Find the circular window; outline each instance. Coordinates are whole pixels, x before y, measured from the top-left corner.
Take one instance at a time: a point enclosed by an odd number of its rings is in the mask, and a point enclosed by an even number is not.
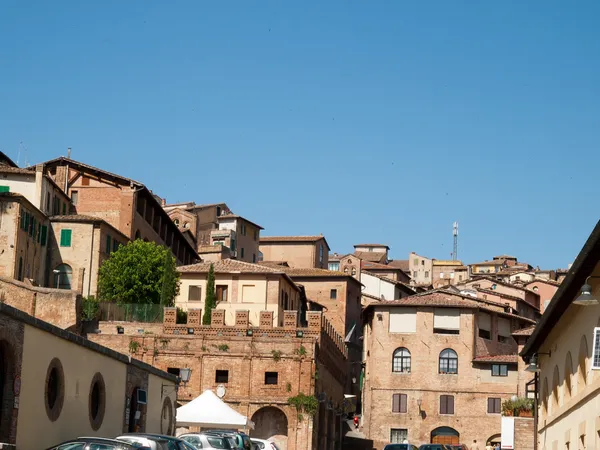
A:
[[[65,390],[64,371],[61,363],[58,358],[54,358],[50,363],[47,372],[45,386],[45,406],[48,417],[52,422],[57,420],[60,415],[64,401]]]
[[[185,229],[189,229],[190,225],[188,222],[185,222],[183,226],[184,226]]]
[[[533,289],[534,292],[538,292],[538,287],[536,286],[534,286]]]
[[[161,418],[161,433],[169,435],[173,432],[171,429],[173,425],[173,408],[171,400],[168,396],[164,400],[162,409]]]
[[[179,219],[174,219],[173,221],[176,226],[179,226],[180,222]]]
[[[90,386],[89,401],[89,418],[91,426],[94,431],[98,430],[102,424],[105,412],[105,405],[106,397],[105,384],[102,376],[99,372],[94,375]]]

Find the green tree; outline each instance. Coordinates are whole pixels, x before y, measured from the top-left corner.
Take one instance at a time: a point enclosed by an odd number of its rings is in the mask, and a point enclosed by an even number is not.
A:
[[[206,298],[203,319],[203,325],[211,325],[212,311],[216,306],[215,282],[214,267],[211,263],[207,277]]]
[[[176,261],[169,249],[151,242],[145,242],[141,240],[135,240],[113,252],[100,268],[98,283],[98,296],[101,301],[115,302],[122,304],[142,303],[147,304],[161,304],[165,306],[173,306],[175,297],[179,292],[179,281],[180,275],[176,268]]]

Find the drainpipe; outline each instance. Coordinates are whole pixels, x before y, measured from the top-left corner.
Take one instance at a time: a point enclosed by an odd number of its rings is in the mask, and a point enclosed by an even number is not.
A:
[[[539,374],[536,372],[534,375],[534,432],[534,450],[537,450],[538,446],[538,415],[539,417],[538,408],[538,388]]]
[[[92,234],[91,238],[90,255],[88,278],[88,286],[87,295],[89,298],[91,291],[91,283],[93,271],[92,270],[93,262],[94,240],[95,232],[95,228],[93,224],[92,227]],[[101,228],[98,229],[101,231]]]

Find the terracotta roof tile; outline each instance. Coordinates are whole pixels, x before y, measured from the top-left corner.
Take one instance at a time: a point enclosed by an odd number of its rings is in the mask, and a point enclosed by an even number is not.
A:
[[[30,175],[34,175],[36,174],[29,169],[25,168],[13,167],[6,165],[0,164],[0,173],[12,173]]]
[[[435,266],[460,266],[467,267],[463,265],[462,261],[456,260],[438,260],[434,259],[431,263]]]
[[[324,239],[324,236],[321,235],[317,236],[260,236],[260,243],[269,243],[290,242],[315,242],[321,239]]]
[[[385,262],[386,258],[386,254],[382,252],[366,252],[356,251],[355,250],[354,255],[362,260],[364,260],[372,262],[381,263]]]
[[[544,283],[552,285],[558,287],[562,284],[558,282],[557,281],[539,278],[537,278],[532,281],[524,283],[526,285],[524,286],[529,286],[530,284],[539,283]]]
[[[503,265],[505,264],[504,260],[500,261],[498,260],[495,260],[491,261],[486,261],[477,263],[473,263],[469,265],[472,266],[476,266],[495,265],[493,266]]]
[[[362,269],[371,270],[389,270],[387,271],[401,270],[401,269],[397,267],[393,267],[388,265],[370,261],[363,261],[365,260],[361,261],[361,267]]]
[[[535,325],[534,325],[521,329],[517,330],[512,333],[512,335],[521,336],[530,336],[533,332],[535,328]]]
[[[280,270],[277,270],[273,268],[258,264],[249,263],[231,259],[227,259],[223,260],[210,262],[203,262],[185,266],[178,267],[178,270],[183,273],[207,273],[211,265],[213,265],[215,273],[284,273]]]
[[[220,253],[224,250],[223,249],[221,245],[204,245],[206,246],[202,246],[198,247],[197,252],[199,254]]]
[[[492,363],[499,363],[518,364],[518,354],[512,354],[510,355],[488,355],[478,356],[473,359],[473,362]]]
[[[356,244],[355,243],[354,248],[359,247],[367,247],[380,248],[384,248],[389,249],[389,246],[382,244]]]
[[[281,266],[281,270],[293,278],[296,277],[337,277],[354,278],[347,274],[339,271],[331,271],[326,269],[310,268],[297,268],[287,267]]]
[[[264,229],[263,227],[253,222],[242,216],[241,216],[234,214],[225,214],[227,215],[222,215],[217,218],[218,221],[222,220],[231,219],[241,219],[262,230]]]
[[[281,267],[281,266],[285,267],[289,267],[289,265],[287,261],[260,261],[262,262],[258,262],[258,264],[276,268],[277,267]]]
[[[409,270],[409,260],[390,260],[387,264],[391,267],[398,268],[404,272],[408,272]]]

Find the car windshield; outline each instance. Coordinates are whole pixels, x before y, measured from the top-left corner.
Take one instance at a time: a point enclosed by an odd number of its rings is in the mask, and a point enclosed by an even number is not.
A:
[[[231,446],[230,446],[229,442],[226,438],[212,437],[207,437],[207,439],[212,448],[219,449],[225,449],[229,450]]]
[[[409,445],[407,444],[390,444],[386,446],[385,446],[384,450],[407,450],[409,449]]]

